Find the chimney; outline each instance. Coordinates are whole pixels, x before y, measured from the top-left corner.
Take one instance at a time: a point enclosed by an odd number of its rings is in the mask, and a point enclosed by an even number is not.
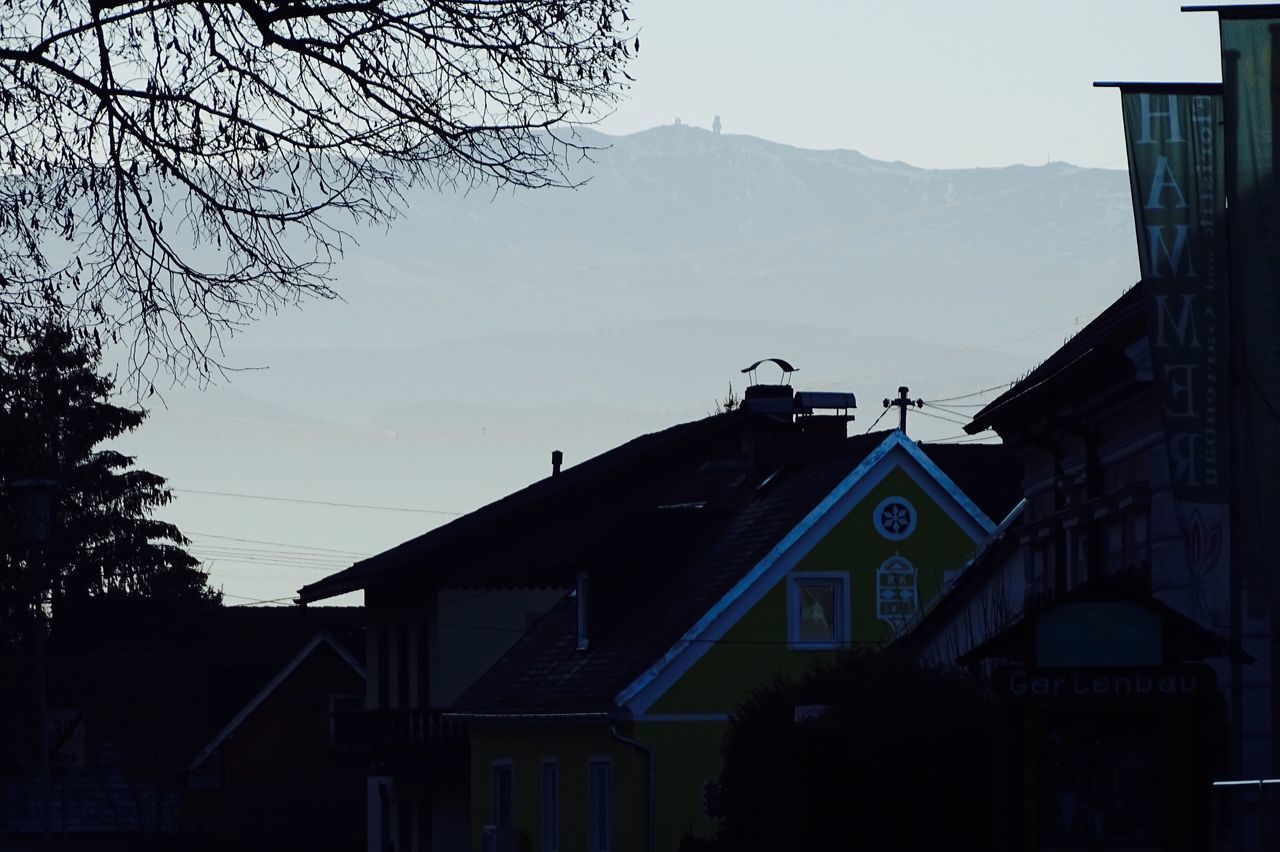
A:
[[[577,609],[577,636],[576,649],[581,652],[589,649],[589,643],[588,580],[588,571],[580,570],[577,575],[577,587],[576,591]]]
[[[797,391],[790,384],[792,374],[798,370],[788,362],[779,358],[769,358],[756,362],[742,371],[748,375],[751,383],[745,390],[740,409],[744,416],[743,450],[750,459],[756,476],[767,476],[788,462],[804,461],[840,443],[847,435],[847,423],[855,418],[848,412],[857,406],[854,394],[845,392]],[[768,362],[782,370],[781,383],[763,385],[756,380],[756,371]]]
[[[556,476],[560,473],[563,460],[563,453],[559,450],[552,450],[552,476]]]
[[[792,456],[794,444],[795,391],[789,384],[791,374],[796,369],[782,359],[764,359],[742,370],[750,376],[751,384],[745,389],[739,409],[743,418],[742,445],[744,454],[750,459],[752,474],[756,479],[769,475]],[[774,363],[783,371],[783,382],[776,384],[761,384],[756,379],[756,370],[767,361]]]

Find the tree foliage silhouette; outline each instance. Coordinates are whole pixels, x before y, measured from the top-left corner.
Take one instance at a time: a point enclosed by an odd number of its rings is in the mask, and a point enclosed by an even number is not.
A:
[[[169,605],[191,604],[194,611],[220,602],[220,595],[208,587],[206,575],[184,548],[188,542],[174,525],[151,518],[152,511],[173,499],[163,477],[134,467],[132,458],[98,445],[139,427],[146,414],[110,403],[113,379],[100,373],[100,346],[93,340],[54,321],[0,348],[0,484],[35,477],[59,482],[43,567],[18,534],[16,513],[6,493],[0,490],[0,619],[19,625],[39,596],[51,604],[55,630],[63,613],[81,611],[91,603],[145,599]]]
[[[0,17],[0,331],[55,305],[71,311],[77,326],[94,322],[131,345],[130,378],[162,366],[179,377],[208,377],[225,336],[253,317],[310,296],[335,296],[326,272],[347,241],[344,228],[361,221],[385,222],[395,215],[406,184],[568,186],[568,157],[586,149],[565,128],[615,104],[626,84],[626,66],[640,42],[630,34],[625,0],[9,0]]]
[[[821,663],[798,679],[780,678],[760,689],[732,715],[724,743],[720,797],[723,814],[717,847],[735,852],[789,848],[810,849],[852,845],[881,852],[922,852],[950,848],[995,850],[1004,847],[1005,744],[1000,710],[975,681],[964,676],[925,669],[897,654],[851,652]],[[797,721],[797,707],[815,707],[810,719]]]

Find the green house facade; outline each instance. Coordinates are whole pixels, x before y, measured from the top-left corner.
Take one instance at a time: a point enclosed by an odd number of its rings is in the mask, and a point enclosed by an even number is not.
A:
[[[639,526],[651,524],[646,551],[655,554],[649,567],[578,572],[578,587],[553,608],[455,704],[454,713],[470,723],[472,849],[674,852],[686,835],[703,838],[715,835],[721,742],[731,713],[756,689],[780,674],[798,674],[822,655],[852,647],[879,647],[916,619],[1016,503],[1018,483],[1012,462],[999,447],[919,445],[898,431],[828,441],[778,466],[766,464],[731,487],[713,473],[726,465],[710,458]],[[664,556],[664,533],[674,544]],[[626,563],[626,538],[617,556]]]

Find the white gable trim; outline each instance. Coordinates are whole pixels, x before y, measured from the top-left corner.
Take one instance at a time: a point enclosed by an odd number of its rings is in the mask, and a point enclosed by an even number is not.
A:
[[[917,445],[899,431],[893,431],[659,659],[615,697],[615,705],[626,708],[636,717],[642,716],[677,681],[751,608],[895,468],[902,468],[976,543],[984,541],[996,526]]]
[[[321,643],[327,644],[363,679],[366,675],[364,666],[326,630],[322,629],[278,672],[266,686],[249,701],[214,738],[211,742],[203,748],[189,766],[189,770],[194,770],[234,732],[266,699],[277,688],[300,666]]]

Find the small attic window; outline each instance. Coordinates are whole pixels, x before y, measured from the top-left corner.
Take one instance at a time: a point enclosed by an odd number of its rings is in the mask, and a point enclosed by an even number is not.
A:
[[[790,648],[800,650],[827,650],[847,647],[850,640],[849,594],[848,575],[843,572],[805,572],[790,574],[788,582],[788,640]]]

